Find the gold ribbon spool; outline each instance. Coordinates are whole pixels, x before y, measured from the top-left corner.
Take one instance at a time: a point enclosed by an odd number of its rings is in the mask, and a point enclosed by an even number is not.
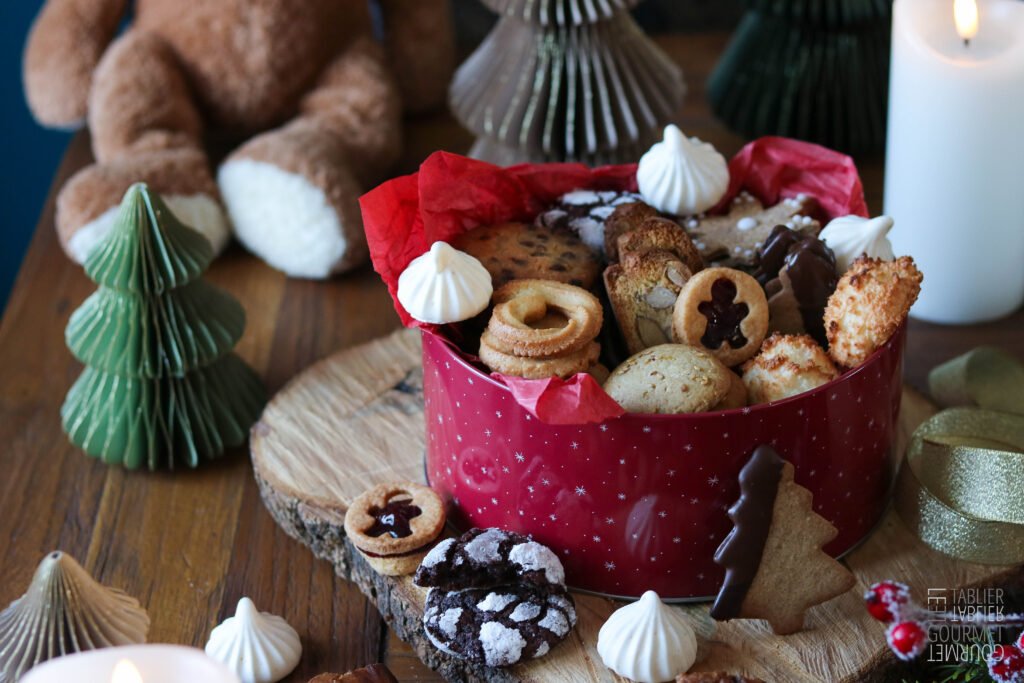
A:
[[[1010,354],[991,347],[979,347],[934,368],[928,376],[929,392],[938,404],[945,407],[972,405],[987,409],[1024,415],[1024,365]]]
[[[1024,416],[976,408],[961,407],[942,411],[923,423],[913,435],[897,481],[894,507],[913,532],[932,548],[967,561],[985,564],[1014,564],[1024,562]]]

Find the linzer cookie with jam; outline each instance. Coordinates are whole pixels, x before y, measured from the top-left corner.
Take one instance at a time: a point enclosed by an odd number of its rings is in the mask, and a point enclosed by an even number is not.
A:
[[[673,315],[673,333],[676,342],[706,349],[727,366],[738,365],[756,354],[767,333],[769,318],[767,297],[755,278],[739,270],[717,267],[702,270],[685,283],[675,303]]]
[[[412,573],[430,549],[444,528],[446,518],[443,501],[430,487],[408,482],[378,485],[360,495],[353,501],[346,514],[344,524],[346,534],[358,551],[363,555],[374,570],[385,576],[398,576]]]

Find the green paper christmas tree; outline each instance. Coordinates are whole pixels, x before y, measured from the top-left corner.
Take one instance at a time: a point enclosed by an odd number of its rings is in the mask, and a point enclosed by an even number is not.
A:
[[[132,469],[145,466],[152,470],[184,464],[195,468],[201,460],[217,458],[227,448],[241,445],[265,403],[265,391],[257,376],[232,350],[245,329],[245,311],[233,297],[199,278],[214,256],[206,237],[179,222],[156,193],[138,183],[127,191],[111,234],[85,261],[86,275],[100,286],[72,315],[66,330],[67,347],[87,367],[69,391],[61,411],[63,426],[71,441],[91,456]]]
[[[890,29],[892,0],[744,0],[749,9],[708,82],[708,98],[716,115],[727,125],[745,136],[782,135],[808,140],[848,152],[880,151],[884,146],[888,84]]]

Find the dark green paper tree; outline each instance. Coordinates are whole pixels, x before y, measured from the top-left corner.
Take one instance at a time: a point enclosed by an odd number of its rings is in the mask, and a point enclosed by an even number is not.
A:
[[[880,151],[884,147],[888,83],[891,9],[892,0],[745,0],[748,10],[708,82],[708,98],[716,115],[728,126],[746,136],[781,135],[808,140],[848,152]]]
[[[63,426],[71,441],[91,456],[132,469],[199,465],[201,460],[217,458],[227,448],[242,444],[265,403],[265,391],[257,376],[232,350],[244,331],[246,313],[232,296],[199,278],[213,259],[212,247],[202,235],[179,222],[156,193],[138,183],[127,191],[111,234],[87,258],[84,271],[100,287],[72,315],[66,330],[67,347],[87,367],[69,391],[61,411]]]

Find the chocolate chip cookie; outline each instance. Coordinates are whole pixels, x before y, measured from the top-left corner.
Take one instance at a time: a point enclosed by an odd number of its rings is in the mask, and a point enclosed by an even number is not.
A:
[[[453,241],[453,246],[479,259],[491,275],[495,289],[513,279],[540,279],[553,280],[589,289],[593,286],[600,271],[599,258],[571,232],[521,223],[504,223],[476,228],[461,235]]]

